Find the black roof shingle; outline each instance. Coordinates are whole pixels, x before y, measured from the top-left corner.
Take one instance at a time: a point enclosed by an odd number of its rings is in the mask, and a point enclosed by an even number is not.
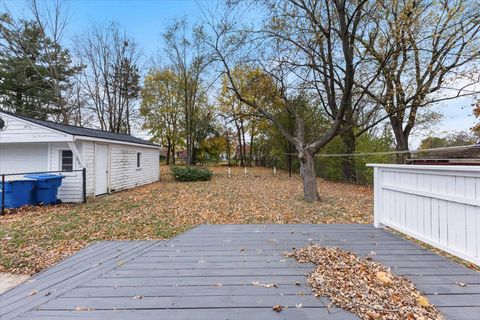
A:
[[[52,121],[41,120],[15,114],[9,112],[1,111],[0,112],[13,116],[26,121],[46,127],[55,130],[72,135],[86,137],[96,138],[117,141],[125,142],[144,145],[153,146],[159,146],[151,142],[143,139],[141,139],[127,134],[115,133],[101,130],[97,129],[86,128],[70,125],[52,122]]]

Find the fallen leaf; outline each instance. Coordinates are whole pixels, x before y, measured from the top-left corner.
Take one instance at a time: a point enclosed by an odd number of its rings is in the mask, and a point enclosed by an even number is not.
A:
[[[385,285],[391,284],[392,281],[390,275],[388,273],[384,272],[377,272],[376,275],[377,279],[381,281],[382,283],[387,284]]]
[[[281,305],[276,305],[272,307],[273,310],[277,312],[281,312],[283,308],[282,307]]]
[[[38,290],[35,289],[33,290],[30,292],[29,292],[28,296],[32,296],[38,294]]]
[[[428,299],[424,296],[421,295],[417,297],[417,302],[420,306],[425,307],[430,307],[431,305],[428,300]]]

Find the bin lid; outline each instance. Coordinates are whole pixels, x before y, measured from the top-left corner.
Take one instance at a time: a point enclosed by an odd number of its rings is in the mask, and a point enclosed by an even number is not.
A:
[[[19,175],[17,176],[6,176],[5,178],[5,182],[8,183],[16,181],[34,181],[36,180],[30,177],[27,177]],[[0,182],[1,184],[1,180]]]
[[[41,174],[26,174],[25,177],[30,178],[32,178],[36,180],[42,180],[57,179],[61,179],[65,178],[65,176],[56,174],[51,174],[43,173]]]
[[[5,186],[9,185],[13,185],[15,183],[32,183],[32,184],[37,180],[30,178],[26,178],[22,176],[12,176],[8,177],[5,177]],[[0,194],[2,191],[2,182],[0,179]]]

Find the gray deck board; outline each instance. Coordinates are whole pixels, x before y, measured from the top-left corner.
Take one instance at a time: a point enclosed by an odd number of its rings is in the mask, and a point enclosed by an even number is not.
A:
[[[316,298],[307,286],[305,277],[313,268],[313,264],[302,264],[284,257],[284,253],[312,243],[349,250],[361,256],[368,256],[392,268],[392,272],[410,278],[444,314],[447,319],[480,319],[480,274],[467,269],[384,230],[376,229],[369,225],[202,225],[165,242],[143,241],[126,241],[97,243],[34,277],[34,281],[14,289],[0,296],[0,318],[5,319],[163,319],[168,320],[191,319],[209,320],[226,319],[359,319],[354,315],[341,309],[329,308],[329,300]],[[271,309],[273,305],[288,307],[278,314]],[[28,295],[34,287],[38,294]],[[466,287],[458,286],[459,282],[468,283]],[[277,284],[268,288],[260,284]]]
[[[358,318],[352,314],[348,314],[339,309],[333,308],[328,309],[322,308],[292,308],[286,309],[279,313],[272,312],[271,307],[266,308],[235,308],[223,309],[219,308],[194,310],[190,309],[177,309],[167,310],[163,309],[147,310],[115,310],[101,311],[95,310],[83,312],[67,311],[36,311],[27,313],[19,319],[26,320],[53,319],[83,319],[136,320],[152,319],[171,320],[207,320],[218,319],[241,320],[249,319],[262,320],[283,320],[287,319],[304,320],[316,320],[320,319],[337,320],[352,320]]]

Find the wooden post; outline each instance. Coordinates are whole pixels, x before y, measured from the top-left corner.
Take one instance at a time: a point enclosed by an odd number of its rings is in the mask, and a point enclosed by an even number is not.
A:
[[[228,167],[228,172],[227,177],[230,178],[231,176],[231,169],[232,168]]]
[[[277,174],[276,166],[273,167],[274,176],[278,175]]]
[[[244,176],[247,177],[247,167],[244,167]]]
[[[381,220],[380,216],[381,214],[382,198],[381,191],[382,193],[381,178],[381,168],[377,167],[374,167],[374,227],[378,228],[381,227]]]

